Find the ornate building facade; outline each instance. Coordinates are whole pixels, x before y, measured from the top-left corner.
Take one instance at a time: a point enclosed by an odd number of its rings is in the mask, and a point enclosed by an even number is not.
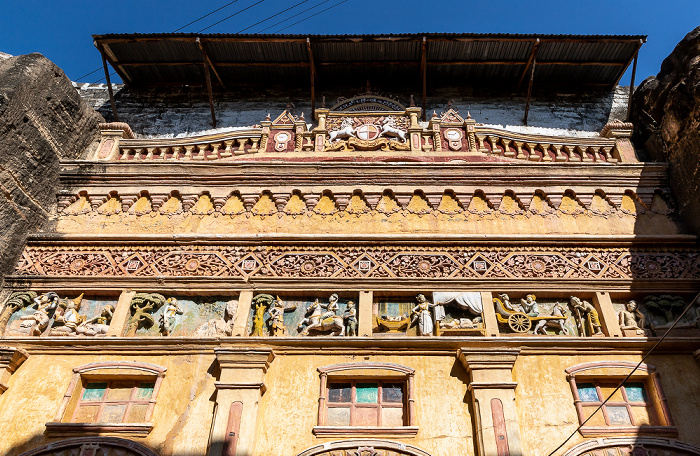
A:
[[[128,86],[110,100],[99,139],[78,160],[62,161],[54,230],[31,237],[1,297],[0,453],[10,455],[313,456],[699,455],[700,303],[690,306],[700,283],[700,249],[675,215],[666,164],[640,162],[630,141],[632,125],[612,114],[616,84],[640,48],[643,37],[473,35],[322,37],[192,35],[97,35],[95,44]],[[277,78],[291,92],[302,77],[309,83],[310,100],[247,123],[196,133],[183,128],[196,115],[194,105],[142,94],[164,84],[184,86],[197,77],[205,82],[213,126],[225,116],[223,94]],[[513,110],[535,117],[547,109],[536,102],[563,91],[562,82],[581,93],[596,85],[607,119],[593,132],[594,120],[581,116],[586,127],[572,128],[555,111],[583,101],[558,98],[551,117],[530,119],[548,128],[514,126],[508,120]],[[489,112],[487,95],[454,95],[466,84],[522,85],[522,95]],[[234,100],[246,119],[288,100],[279,91],[265,99]],[[361,93],[325,103],[353,80],[371,79]],[[401,85],[414,73],[423,96],[413,96]],[[395,82],[401,97],[377,93],[373,80],[385,91]],[[642,359],[669,330],[662,343]]]

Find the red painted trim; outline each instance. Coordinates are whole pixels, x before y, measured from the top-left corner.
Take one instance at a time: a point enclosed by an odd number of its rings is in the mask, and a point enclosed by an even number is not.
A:
[[[327,366],[317,368],[320,373],[328,373],[349,370],[372,369],[380,369],[391,370],[405,374],[411,374],[415,373],[415,369],[405,366],[391,363],[370,362],[366,363],[343,363]]]
[[[243,408],[243,402],[233,402],[231,405],[224,440],[224,445],[223,456],[235,456],[237,444],[239,439],[240,427]]]

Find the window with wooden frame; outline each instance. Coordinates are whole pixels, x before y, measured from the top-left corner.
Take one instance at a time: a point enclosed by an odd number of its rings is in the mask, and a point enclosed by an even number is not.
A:
[[[670,436],[676,436],[678,432],[671,420],[667,405],[656,373],[653,366],[643,365],[626,381],[616,390],[636,364],[628,362],[596,362],[577,365],[566,370],[571,387],[580,424],[588,420],[580,430],[583,436],[593,436],[623,434],[648,434]],[[610,396],[610,400],[603,405],[603,401]]]
[[[165,372],[165,368],[145,363],[123,362],[105,362],[85,365],[74,369],[74,374],[61,405],[52,422],[46,423],[47,431],[64,433],[73,431],[80,432],[123,432],[139,434],[146,434],[153,428],[151,421],[157,397]]]
[[[319,368],[321,374],[318,425],[314,429],[315,435],[347,435],[380,434],[414,435],[416,432],[413,387],[414,370],[404,366],[386,363],[347,363]]]

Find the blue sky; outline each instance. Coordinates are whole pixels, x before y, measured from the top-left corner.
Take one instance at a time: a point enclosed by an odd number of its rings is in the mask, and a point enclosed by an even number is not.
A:
[[[360,34],[436,32],[648,35],[648,42],[641,48],[636,81],[637,85],[647,76],[657,73],[662,62],[684,35],[700,24],[700,0],[635,1],[601,0],[572,1],[562,0],[514,1],[382,0],[345,0],[341,5],[286,29],[281,33],[320,34]],[[170,32],[232,1],[151,0],[147,1],[9,0],[3,3],[0,16],[0,51],[15,55],[38,52],[55,62],[74,80],[101,66],[100,56],[92,43],[91,34]],[[203,33],[235,33],[304,0],[238,0],[229,6],[181,31],[196,32],[245,8],[253,7],[208,29]],[[325,0],[308,0],[297,7],[264,23],[248,29],[245,33],[255,33]],[[327,0],[324,4],[266,31],[270,33],[336,4],[342,0]],[[101,71],[80,80],[84,82],[96,82],[103,76]],[[629,85],[629,70],[620,83]]]

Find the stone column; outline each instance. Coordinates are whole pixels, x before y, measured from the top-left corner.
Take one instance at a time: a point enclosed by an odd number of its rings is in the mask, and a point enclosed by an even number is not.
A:
[[[615,337],[622,337],[622,333],[619,324],[617,314],[613,308],[610,296],[607,292],[596,292],[593,298],[593,304],[598,313],[603,332],[608,336]]]
[[[220,378],[216,384],[216,406],[208,456],[248,456],[254,454],[257,418],[259,401],[265,390],[264,378],[268,368],[274,357],[272,349],[240,347],[236,348],[216,348],[215,352],[221,371]]]
[[[496,348],[463,348],[458,351],[458,358],[470,375],[471,379],[468,390],[472,402],[476,427],[478,456],[521,456],[523,452],[521,446],[515,395],[516,382],[512,380],[512,369],[520,349]]]
[[[107,336],[115,336],[120,337],[124,335],[124,330],[130,315],[130,308],[131,302],[136,293],[136,292],[129,290],[123,290],[118,299],[107,334]]]
[[[239,303],[236,315],[235,317],[232,335],[235,336],[248,336],[245,332],[252,303],[253,295],[253,290],[242,290],[239,295]]]
[[[358,336],[365,337],[372,337],[373,317],[373,291],[361,291],[359,296],[358,311]]]

